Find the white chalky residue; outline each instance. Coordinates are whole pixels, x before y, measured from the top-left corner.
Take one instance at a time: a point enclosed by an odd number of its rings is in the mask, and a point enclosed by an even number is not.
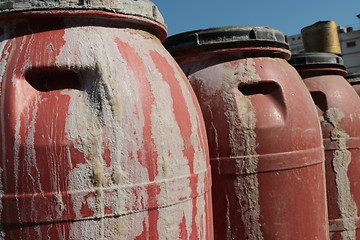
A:
[[[198,118],[200,116],[195,107],[192,94],[189,90],[188,86],[185,81],[189,81],[176,69],[175,62],[170,62],[175,72],[175,78],[179,80],[180,87],[183,95],[186,102],[186,107],[189,113],[190,120],[191,126],[191,145],[194,149],[193,164],[193,168],[194,174],[199,174],[199,176],[196,185],[196,191],[197,195],[196,206],[197,212],[195,218],[197,229],[197,236],[201,236],[202,232],[204,234],[207,232],[205,223],[207,216],[206,217],[207,212],[205,208],[204,196],[203,195],[207,190],[205,184],[205,178],[207,167],[207,163],[208,159],[205,159],[207,155],[203,140],[201,137],[206,138],[206,133],[201,133],[200,125],[202,120]],[[188,226],[187,225],[188,231],[191,230],[191,222],[187,222]],[[164,55],[169,53],[165,52]],[[168,56],[164,56],[165,58]],[[190,158],[189,163],[190,165]]]
[[[233,123],[241,125],[241,129],[237,129],[237,125],[233,130],[234,135],[231,139],[233,142],[233,148],[236,150],[235,144],[239,144],[237,140],[241,139],[239,134],[243,131],[243,144],[244,150],[243,155],[248,157],[239,159],[237,164],[241,172],[245,172],[245,175],[239,175],[234,182],[235,192],[241,207],[242,218],[245,229],[245,235],[247,239],[263,239],[262,233],[261,233],[259,221],[260,213],[259,196],[257,174],[252,174],[257,171],[258,155],[255,150],[256,146],[255,123],[255,115],[249,99],[240,99],[242,100],[237,100],[238,106],[237,112],[239,113],[240,123],[238,119],[233,119]],[[247,112],[240,112],[243,110]],[[240,154],[236,155],[240,157]],[[228,118],[230,121],[231,117]]]
[[[255,127],[256,119],[254,110],[249,97],[242,95],[238,89],[238,85],[260,81],[261,79],[256,73],[255,62],[251,59],[246,59],[245,64],[238,64],[235,66],[229,64],[226,69],[223,64],[213,65],[210,67],[204,67],[187,77],[192,81],[197,81],[206,88],[200,88],[199,96],[210,97],[220,94],[227,108],[225,112],[225,116],[229,124],[229,138],[232,151],[232,156],[251,156],[244,161],[244,157],[239,159],[236,164],[239,172],[248,173],[245,175],[238,175],[234,181],[235,194],[238,199],[238,204],[241,209],[233,209],[241,212],[245,233],[244,237],[247,239],[263,239],[259,224],[260,212],[258,182],[256,174],[248,174],[256,172],[258,161],[258,155],[255,150],[257,145],[256,140]],[[231,229],[228,233],[228,239],[232,239],[232,234],[235,234],[235,229]],[[233,226],[228,225],[229,229]],[[204,106],[209,108],[211,106]]]
[[[206,214],[208,213],[206,207],[208,203],[206,201],[206,195],[202,193],[205,190],[200,186],[203,185],[204,187],[204,184],[199,184],[197,191],[199,194],[196,198],[196,205],[197,213],[195,217],[195,220],[198,232],[197,235],[200,239],[206,239],[206,234],[208,231],[208,229],[206,229],[207,225],[207,219],[210,217]],[[205,176],[206,175],[203,174],[199,175],[198,183],[204,183],[205,181]],[[206,194],[211,194],[208,192],[206,192]]]
[[[20,116],[19,114],[15,122],[14,145],[13,143],[13,145],[14,159],[13,157],[14,168],[15,188],[15,198],[17,209],[17,214],[19,223],[23,222],[21,220],[20,214],[21,212],[19,205],[18,194],[18,180],[19,176],[18,171],[19,173],[19,156],[21,140],[20,129],[21,125]]]
[[[259,193],[257,174],[251,174],[257,171],[258,160],[258,155],[255,150],[257,146],[256,136],[255,132],[256,116],[249,97],[244,96],[235,88],[235,106],[230,107],[229,111],[225,113],[232,128],[229,133],[233,134],[230,138],[230,142],[234,156],[249,156],[246,158],[240,158],[238,165],[240,172],[247,174],[245,175],[240,175],[234,180],[235,193],[239,201],[241,208],[242,218],[245,229],[245,238],[257,240],[263,239],[259,221],[260,216]],[[251,59],[247,59],[246,64],[240,68],[234,80],[237,81],[236,87],[241,83],[247,83],[260,81],[261,79],[256,73],[255,62]],[[224,102],[234,101],[234,98],[229,96],[228,101],[226,101],[227,97],[224,96]],[[237,113],[237,117],[231,116],[235,112]],[[239,139],[242,139],[242,143],[239,143]]]
[[[193,202],[191,199],[181,203],[181,208],[178,204],[161,209],[158,224],[158,229],[159,239],[169,240],[176,239],[180,239],[180,233],[183,229],[180,228],[180,225],[184,217],[186,222],[190,221],[191,225],[192,212],[193,208]],[[189,239],[191,233],[191,229],[186,225],[186,231]],[[185,224],[188,225],[188,223]]]
[[[174,70],[175,74],[175,78],[178,79],[181,91],[186,103],[186,108],[189,114],[191,127],[191,144],[194,149],[194,157],[193,162],[194,173],[198,173],[203,171],[207,168],[206,153],[204,147],[203,141],[204,141],[201,137],[206,138],[206,133],[202,132],[203,136],[198,134],[202,131],[198,128],[200,128],[200,123],[203,121],[200,116],[195,107],[195,104],[193,98],[192,92],[189,91],[189,85],[187,85],[185,81],[188,81],[181,72],[177,71],[176,65],[175,67],[176,62],[170,61],[171,65]],[[203,182],[199,182],[199,188],[203,188],[204,186]],[[167,56],[168,52],[164,53],[163,52],[164,58],[168,58],[171,56]]]
[[[39,225],[38,225],[34,227],[34,229],[37,234],[36,240],[37,239],[43,239],[43,234],[41,230],[42,230]]]
[[[77,219],[81,219],[82,218],[81,209],[82,205],[86,203],[86,199],[85,198],[86,194],[82,192],[82,190],[87,189],[91,189],[91,185],[90,174],[92,169],[90,164],[76,164],[77,168],[73,169],[69,174],[68,177],[68,181],[71,182],[75,182],[79,184],[75,185],[72,185],[72,194],[71,198],[73,206],[73,210]],[[87,188],[84,186],[88,186]]]
[[[79,151],[83,152],[87,160],[85,164],[78,164],[69,176],[69,191],[79,191],[72,200],[75,211],[80,219],[81,217],[80,209],[83,204],[87,204],[93,210],[96,217],[100,217],[100,221],[89,221],[85,223],[72,224],[70,237],[74,239],[84,237],[80,234],[88,234],[87,237],[92,237],[95,231],[103,237],[114,232],[122,239],[132,239],[139,235],[143,232],[143,222],[147,221],[147,214],[141,214],[136,217],[131,213],[132,209],[141,209],[147,205],[148,197],[145,187],[137,187],[135,196],[131,187],[149,181],[147,169],[138,162],[137,152],[143,148],[142,131],[144,124],[144,120],[141,103],[138,94],[139,88],[134,75],[121,57],[114,40],[121,35],[118,30],[111,30],[94,27],[66,29],[64,38],[66,42],[57,59],[57,65],[79,68],[84,71],[83,78],[85,89],[81,91],[64,91],[62,93],[70,96],[69,114],[66,125],[67,137],[73,141]],[[131,214],[116,218],[110,217],[104,225],[104,207],[110,207],[116,215]],[[107,167],[102,156],[104,152],[104,144],[110,151],[110,166]],[[85,202],[86,190],[96,188],[95,198],[89,196]],[[114,194],[103,195],[103,189],[112,189]],[[85,228],[78,231],[78,227]],[[92,231],[86,231],[89,227]],[[80,180],[81,176],[85,179]],[[125,188],[121,186],[130,186]]]
[[[334,108],[330,108],[323,114],[323,122],[321,122],[324,127],[330,129],[330,137],[331,141],[336,143],[336,149],[333,154],[332,164],[336,177],[335,177],[337,192],[337,202],[340,213],[340,217],[342,220],[344,229],[341,233],[342,240],[352,239],[356,239],[356,224],[358,213],[357,206],[351,191],[350,181],[347,174],[349,166],[352,160],[351,153],[347,148],[346,143],[350,136],[341,128],[341,121],[344,116],[340,109]]]
[[[28,125],[26,126],[27,130],[27,133],[25,137],[25,161],[27,164],[27,173],[31,173],[31,172],[35,171],[35,175],[34,176],[30,175],[31,178],[33,182],[33,188],[31,189],[38,189],[41,194],[44,195],[44,190],[43,192],[40,180],[41,179],[40,174],[36,160],[36,153],[34,145],[36,127],[35,127],[38,117],[38,113],[39,107],[38,105],[41,100],[40,96],[33,101],[34,105],[32,109],[32,112],[29,112],[28,118]],[[19,120],[21,119],[21,115],[19,115],[17,119]]]
[[[173,184],[163,187],[158,197],[158,204],[161,205],[179,202],[179,199],[190,199],[191,190],[188,179],[186,177],[190,175],[189,159],[183,156],[184,144],[173,110],[173,102],[169,86],[165,81],[150,81],[150,86],[153,92],[155,100],[154,109],[158,109],[166,112],[160,113],[153,111],[152,116],[153,135],[159,156],[158,164],[159,168],[159,173],[156,179],[170,179],[178,175],[186,178],[182,181],[177,181]],[[177,69],[174,62],[169,62],[175,73],[175,78],[179,79],[180,89],[184,96],[189,114],[191,126],[191,135],[190,137],[191,145],[194,149],[194,166],[195,174],[202,174],[206,166],[205,152],[199,134],[199,117],[193,102],[192,97],[183,77]],[[179,227],[184,215],[185,217],[187,232],[191,235],[191,231],[194,206],[191,208],[187,208],[185,212],[180,210],[175,214],[171,214],[174,218],[178,218],[176,222],[167,222],[168,226],[172,225],[172,230],[159,229],[159,232],[165,233],[164,238],[172,239],[180,230]],[[138,55],[143,57],[144,61],[149,63],[150,68],[156,68],[156,66],[152,66],[152,60],[147,52],[138,52]],[[163,219],[166,215],[165,209],[161,209],[159,219],[158,225],[164,228]],[[160,73],[153,72],[148,78],[156,80],[162,78]],[[197,186],[198,194],[202,193],[204,182],[201,178]],[[158,53],[167,60],[169,56],[167,52],[159,50]],[[197,217],[200,217],[204,212],[204,208],[197,209]],[[198,228],[198,232],[207,230]],[[164,143],[163,139],[171,140]],[[161,93],[156,89],[162,89]],[[156,105],[159,103],[163,104],[160,106]],[[171,143],[175,147],[170,147]],[[165,154],[169,152],[169,157]],[[169,127],[168,131],[165,126]],[[159,117],[155,115],[159,113]],[[185,204],[180,206],[187,206]]]
[[[95,220],[89,219],[91,220],[81,221],[76,221],[72,223],[71,224],[69,239],[72,240],[80,240],[78,239],[85,240],[102,240],[104,239],[103,234],[103,232],[99,231],[99,229],[98,225],[101,224],[102,220]],[[114,238],[108,238],[111,239],[116,239]]]
[[[190,176],[189,160],[184,156],[183,151],[185,146],[181,132],[175,117],[174,110],[173,101],[169,84],[163,78],[160,72],[155,71],[147,75],[154,98],[154,102],[151,117],[153,138],[158,156],[158,174],[155,180],[160,181],[166,179],[171,179],[177,176]],[[159,209],[158,231],[160,239],[176,239],[180,233],[180,225],[184,215],[187,223],[191,226],[192,220],[192,206],[188,203],[181,203],[181,207],[177,207],[170,212],[168,208]],[[191,189],[189,186],[190,181],[185,177],[182,181],[176,181],[169,184],[165,183],[161,185],[161,190],[157,198],[159,206],[165,206],[171,203],[179,202],[179,199],[183,198],[188,199],[191,193]],[[153,62],[149,52],[141,52],[137,53],[143,58],[143,61],[148,63],[151,69],[157,69]],[[191,230],[188,226],[188,233],[191,234]]]
[[[68,164],[70,169],[73,169],[72,160],[71,154],[69,146],[66,146],[66,157],[68,161]]]
[[[146,65],[146,74],[154,99],[151,115],[151,130],[157,154],[158,174],[154,181],[160,183],[160,192],[157,198],[159,208],[159,220],[157,224],[161,239],[176,239],[179,234],[182,217],[185,215],[188,233],[191,234],[193,204],[190,198],[191,190],[189,183],[190,169],[188,159],[183,155],[184,143],[173,110],[173,104],[169,86],[164,80],[153,63],[149,52],[144,45],[149,44],[148,49],[154,49],[154,39],[146,39],[147,33],[119,34],[124,30],[104,29],[94,27],[66,28],[64,37],[65,43],[57,60],[57,66],[62,67],[80,69],[79,73],[83,80],[84,90],[65,90],[61,93],[69,96],[70,100],[66,128],[67,137],[86,158],[86,163],[76,164],[68,176],[69,192],[73,193],[72,204],[78,218],[82,218],[81,207],[85,204],[94,211],[94,215],[102,219],[76,222],[71,224],[70,239],[90,239],[94,238],[105,239],[134,239],[144,231],[143,224],[149,226],[148,212],[133,213],[132,209],[147,211],[148,197],[145,185],[136,187],[135,196],[131,186],[150,182],[148,171],[139,161],[137,153],[143,149],[144,141],[150,141],[143,138],[144,119],[139,90],[141,86],[135,81],[136,77],[121,55],[114,41],[117,38],[133,47]],[[187,108],[191,108],[190,121],[195,121],[192,126],[191,142],[194,146],[196,162],[195,169],[205,168],[204,149],[199,145],[198,126],[198,117],[190,98],[187,102]],[[104,216],[104,208],[112,205],[113,210],[119,217]],[[110,166],[106,166],[103,156],[105,145],[110,151]],[[87,191],[96,188],[95,197],[89,196]],[[179,202],[179,199],[188,199],[180,205],[168,206]],[[112,194],[103,194],[104,189],[113,190]],[[184,83],[181,87],[182,92],[188,91]],[[200,220],[202,210],[198,209]],[[203,189],[200,183],[199,192]]]
[[[130,185],[150,182],[149,177],[148,169],[140,163],[137,154],[139,151],[143,151],[143,147],[147,139],[143,139],[144,117],[143,108],[139,93],[141,86],[134,79],[136,78],[130,67],[126,63],[122,62],[114,68],[119,72],[113,73],[117,76],[121,76],[120,87],[116,84],[120,79],[114,79],[112,84],[108,84],[109,87],[113,87],[112,91],[114,96],[113,99],[126,93],[128,96],[118,103],[113,102],[107,106],[111,106],[114,113],[113,125],[122,125],[125,129],[115,129],[112,134],[108,135],[109,139],[108,144],[113,151],[111,154],[112,163],[114,167],[113,172],[113,180],[116,185]],[[120,214],[128,213],[128,207],[147,211],[146,207],[148,203],[148,194],[145,186],[146,185],[125,189],[119,189],[117,193],[118,199],[124,199],[124,192],[127,197],[127,201],[117,201],[115,207]],[[132,217],[127,217],[122,220],[118,227],[129,239],[134,238],[142,233],[143,229],[143,221],[148,227],[148,218],[147,214],[138,214]],[[128,43],[137,43],[136,39],[130,39]],[[119,52],[115,52],[114,57],[121,55]],[[120,34],[115,37],[123,41]],[[125,226],[132,225],[131,231]],[[132,48],[141,48],[138,44]],[[124,139],[127,139],[127,145],[124,144]],[[110,139],[118,139],[114,143]],[[125,83],[124,76],[128,76]],[[123,161],[114,161],[119,158]],[[131,189],[136,188],[136,193]],[[116,114],[121,112],[122,114],[118,116]],[[145,156],[145,161],[149,160]],[[107,116],[112,115],[105,115],[105,121]],[[113,109],[117,107],[120,109]],[[109,78],[109,81],[113,79]]]
[[[25,216],[24,214],[20,209],[18,195],[19,188],[27,188],[27,190],[35,190],[44,196],[44,192],[42,188],[39,166],[36,159],[35,140],[36,125],[38,118],[38,105],[42,100],[36,95],[24,94],[22,90],[22,81],[15,72],[19,72],[23,73],[25,69],[30,66],[29,60],[21,63],[20,67],[14,69],[13,77],[11,78],[11,82],[14,88],[20,89],[16,93],[15,99],[20,102],[28,102],[33,104],[23,105],[21,109],[18,105],[13,112],[15,120],[15,130],[13,148],[13,157],[12,161],[14,165],[14,171],[15,199],[17,207],[17,217],[19,222],[22,222],[21,218]],[[19,168],[21,160],[24,160],[25,165],[28,176],[31,180],[33,182],[26,186],[19,186]],[[25,55],[26,60],[30,53],[31,45],[32,44],[31,37],[23,37],[19,42],[20,46],[13,43],[20,52],[24,52],[24,48],[26,50]],[[31,198],[30,207],[32,210],[27,218],[34,220],[38,218],[37,208],[34,206],[36,195],[34,194]],[[24,159],[20,159],[20,150],[24,148]],[[3,119],[2,126],[5,126],[5,119]],[[3,140],[3,144],[5,145],[7,140]],[[2,104],[4,104],[5,99],[2,99]],[[24,130],[25,136],[21,136]],[[19,58],[19,54],[15,58]],[[5,134],[5,130],[3,130],[3,134]],[[4,87],[7,84],[3,84]]]
[[[65,209],[65,205],[62,198],[62,194],[60,193],[54,195],[54,202],[56,206],[55,209],[57,213],[57,218],[59,218],[60,219]]]
[[[32,108],[32,112],[29,112],[28,117],[27,129],[27,133],[25,137],[25,155],[26,171],[31,179],[32,183],[32,189],[36,189],[41,195],[45,197],[40,180],[41,178],[39,168],[42,165],[38,165],[36,155],[34,139],[36,128],[35,126],[38,119],[39,102],[41,102],[41,98],[39,97],[34,99]],[[31,210],[32,208],[31,214],[32,220],[36,219],[39,215],[38,210],[40,210],[36,207],[35,202],[36,194],[33,194],[31,198]],[[16,120],[20,121],[22,115],[23,114],[19,115]],[[24,126],[24,122],[19,124]],[[41,235],[41,232],[38,233]]]
[[[47,162],[50,174],[49,175],[50,181],[53,188],[52,192],[54,193],[53,201],[55,205],[56,219],[61,219],[66,208],[66,204],[63,201],[63,196],[62,187],[64,184],[61,180],[60,173],[61,175],[61,167],[67,163],[59,163],[58,159],[65,159],[69,162],[71,158],[67,159],[69,147],[70,146],[66,146],[66,149],[54,147],[51,151],[47,151],[48,153],[48,162]],[[52,111],[52,118],[51,122],[47,124],[48,131],[46,142],[51,146],[57,146],[58,135],[62,132],[58,130],[57,123],[59,119],[59,111]],[[48,101],[48,98],[43,98],[42,101]],[[61,229],[58,230],[59,234],[60,234]],[[56,99],[59,97],[57,95]]]
[[[225,195],[226,199],[226,224],[227,226],[231,226],[230,212],[230,208],[231,208],[228,195],[227,194]],[[227,227],[226,230],[226,239],[232,239],[231,232],[232,229],[229,227]]]

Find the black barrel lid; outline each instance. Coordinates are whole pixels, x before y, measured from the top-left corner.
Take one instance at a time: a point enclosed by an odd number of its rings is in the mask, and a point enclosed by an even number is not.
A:
[[[34,11],[41,10],[100,10],[123,14],[130,15],[138,16],[150,19],[165,25],[163,17],[154,3],[149,0],[106,0],[108,1],[100,0],[83,1],[65,0],[46,0],[48,1],[40,0],[0,0],[0,14],[10,13],[15,12]]]
[[[278,30],[273,28],[260,26],[230,26],[228,27],[220,27],[203,29],[177,34],[169,37],[165,40],[164,45],[170,52],[178,50],[191,49],[189,48],[229,43],[246,43],[253,42],[264,43],[264,46],[273,45],[279,46],[286,49],[290,49],[289,48],[286,36]]]
[[[346,77],[345,75],[345,78],[350,84],[356,84],[354,83],[358,84],[360,81],[360,73],[352,73],[350,75],[349,73]]]
[[[327,53],[314,52],[312,53],[306,53],[294,54],[290,60],[289,61],[290,64],[294,66],[316,65],[335,65],[341,68],[345,69],[344,61],[343,61],[342,57],[339,56],[335,54]]]

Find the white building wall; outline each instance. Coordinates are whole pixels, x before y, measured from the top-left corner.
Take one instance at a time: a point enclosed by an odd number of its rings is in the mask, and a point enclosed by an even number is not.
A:
[[[347,66],[347,71],[350,73],[360,73],[360,30],[356,31],[353,31],[349,32],[339,33],[339,37],[342,51],[342,55],[346,68]]]
[[[297,35],[288,36],[288,40],[291,52],[294,54],[300,53],[304,52],[304,49],[302,39],[302,35],[300,34],[295,34]]]

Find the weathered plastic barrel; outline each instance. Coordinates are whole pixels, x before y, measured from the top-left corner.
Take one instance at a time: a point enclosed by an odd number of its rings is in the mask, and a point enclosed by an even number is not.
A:
[[[298,71],[302,77],[312,96],[317,108],[322,129],[325,152],[326,180],[330,235],[331,239],[360,239],[359,218],[358,208],[360,208],[360,180],[359,176],[360,168],[360,99],[352,87],[344,78],[346,71],[342,58],[336,55],[324,53],[303,53],[305,54],[294,55],[290,62]]]
[[[187,79],[175,61],[160,42],[166,37],[166,28],[156,6],[147,0],[87,1],[32,1],[9,1],[1,3],[0,26],[1,136],[1,239],[212,239],[211,177],[205,126],[199,105]]]
[[[310,95],[298,74],[286,61],[290,56],[286,39],[280,31],[272,28],[239,26],[206,29],[184,33],[170,37],[165,42],[166,48],[170,51],[186,74],[197,96],[205,119],[210,151],[210,162],[212,167],[214,230],[215,239],[328,239],[328,233],[325,188],[324,161],[320,128],[315,108]]]
[[[337,54],[341,54],[341,48],[338,34],[337,25],[335,21],[319,21],[312,25],[305,27],[301,30],[302,39],[304,46],[305,52],[321,52]]]
[[[349,74],[345,76],[346,79],[351,85],[360,97],[360,73],[351,73],[353,74]]]

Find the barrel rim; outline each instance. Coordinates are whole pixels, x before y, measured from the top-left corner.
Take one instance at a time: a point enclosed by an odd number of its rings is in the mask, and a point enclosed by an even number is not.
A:
[[[133,15],[128,15],[119,13],[115,13],[107,11],[97,10],[74,10],[60,10],[53,10],[31,11],[33,10],[25,11],[15,12],[11,14],[0,14],[0,21],[6,22],[10,22],[12,20],[24,19],[28,20],[33,19],[40,19],[45,22],[47,21],[44,19],[59,18],[64,18],[85,19],[95,21],[99,21],[99,19],[106,19],[112,21],[118,21],[131,23],[135,23],[137,27],[144,26],[140,29],[147,31],[157,37],[161,41],[165,41],[167,34],[167,30],[166,26],[159,23],[150,19]],[[99,23],[104,24],[103,20]]]
[[[22,12],[35,11],[60,10],[98,10],[102,11],[135,16],[144,18],[152,20],[161,24],[166,27],[164,20],[164,18],[156,5],[152,1],[148,0],[121,0],[111,1],[107,4],[103,3],[92,3],[88,1],[79,2],[75,3],[71,1],[46,1],[32,0],[23,2],[25,1],[20,2],[10,1],[6,1],[0,4],[0,15],[4,15]]]
[[[280,31],[274,28],[263,26],[226,26],[222,27],[218,27],[201,29],[177,34],[169,37],[163,42],[166,49],[171,52],[174,51],[189,49],[207,46],[217,46],[229,43],[238,45],[239,48],[244,44],[254,43],[265,47],[276,46],[288,50],[289,48],[287,37]]]
[[[345,65],[342,57],[339,56],[335,54],[330,53],[318,52],[307,52],[305,53],[293,54],[291,58],[288,62],[292,65],[297,67],[304,66],[322,66],[326,65],[343,69],[345,69]]]
[[[349,73],[349,74],[345,76],[345,78],[349,83],[353,85],[358,84],[360,83],[360,73]]]

